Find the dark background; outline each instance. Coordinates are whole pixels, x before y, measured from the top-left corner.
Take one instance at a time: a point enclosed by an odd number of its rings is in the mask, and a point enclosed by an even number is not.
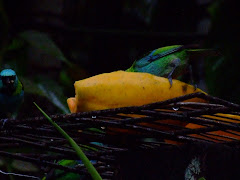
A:
[[[67,113],[66,98],[74,95],[73,82],[97,74],[119,70],[124,70],[130,67],[133,61],[142,57],[152,50],[164,46],[176,44],[198,44],[202,47],[219,49],[223,55],[222,57],[199,59],[193,62],[193,70],[198,86],[210,94],[233,102],[240,103],[239,70],[239,10],[236,1],[218,0],[187,0],[183,1],[175,0],[125,0],[121,1],[77,0],[36,0],[32,1],[26,0],[19,1],[9,0],[0,0],[0,61],[1,69],[10,68],[15,69],[25,87],[25,102],[19,115],[23,117],[41,115],[31,102],[35,101],[48,113]]]

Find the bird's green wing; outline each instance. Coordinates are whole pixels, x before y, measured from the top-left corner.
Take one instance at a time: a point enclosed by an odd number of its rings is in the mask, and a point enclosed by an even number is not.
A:
[[[152,62],[160,59],[161,58],[174,53],[179,51],[182,50],[184,46],[180,45],[175,45],[171,46],[168,46],[156,49],[151,52],[151,53],[144,57],[134,62],[135,63],[131,66],[134,68],[136,67],[137,68],[141,68],[148,65]]]
[[[184,49],[184,46],[182,45],[174,45],[172,46],[168,46],[161,48],[157,49],[153,51],[152,52],[149,56],[149,62],[152,62],[157,60],[168,55],[172,54],[176,52],[178,52]]]
[[[23,87],[22,83],[18,80],[18,82],[15,92],[14,91],[13,95],[18,95],[22,92],[23,88]]]

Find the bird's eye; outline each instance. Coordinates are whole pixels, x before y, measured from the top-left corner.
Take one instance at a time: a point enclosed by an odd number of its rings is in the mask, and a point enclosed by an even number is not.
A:
[[[14,81],[16,77],[17,76],[11,76],[9,77],[10,81]]]

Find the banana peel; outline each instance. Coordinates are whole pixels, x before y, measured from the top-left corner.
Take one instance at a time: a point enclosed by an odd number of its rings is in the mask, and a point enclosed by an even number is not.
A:
[[[180,81],[174,79],[172,82],[172,87],[171,87],[168,79],[163,77],[159,77],[148,73],[128,72],[122,71],[114,71],[116,72],[106,73],[100,74],[89,78],[78,81],[76,81],[74,85],[75,89],[75,96],[67,99],[68,106],[72,114],[73,113],[100,110],[132,106],[139,106],[156,102],[162,101],[173,98],[197,92],[204,92],[197,88],[197,89],[193,86]],[[168,119],[170,120],[159,120],[159,122],[164,123],[168,123],[183,126],[187,125],[185,122],[177,121]],[[154,127],[158,129],[164,130],[168,130],[170,129],[163,126],[151,125],[147,123],[138,123],[142,125],[149,127]],[[186,101],[197,102],[206,102],[205,100],[198,98],[193,98]],[[119,132],[128,133],[131,131],[117,128],[111,128],[111,130],[116,130]],[[130,117],[146,117],[143,115],[129,114],[125,114],[125,116]],[[135,133],[135,130],[130,132]]]

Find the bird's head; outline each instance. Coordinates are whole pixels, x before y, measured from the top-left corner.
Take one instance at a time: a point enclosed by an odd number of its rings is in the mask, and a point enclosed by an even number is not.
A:
[[[14,70],[10,69],[5,69],[0,72],[0,88],[5,91],[12,92],[16,89],[18,83],[18,79],[16,74]]]

